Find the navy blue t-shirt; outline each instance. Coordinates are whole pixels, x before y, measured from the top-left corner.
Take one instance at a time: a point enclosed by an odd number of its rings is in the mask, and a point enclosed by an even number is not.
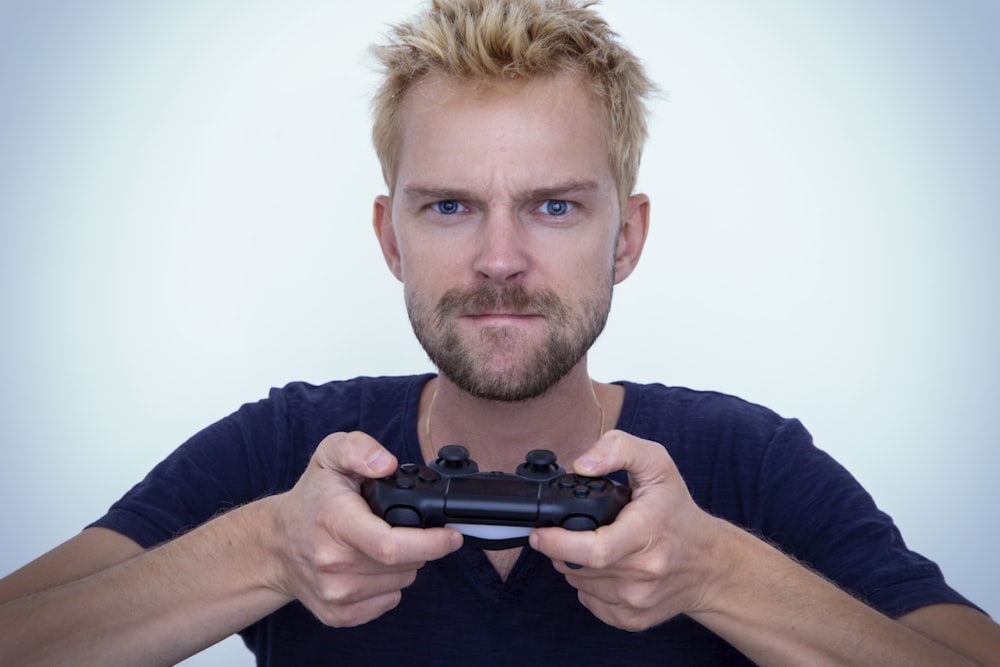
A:
[[[895,618],[929,603],[969,603],[946,585],[936,565],[907,548],[893,523],[845,469],[816,447],[799,421],[784,419],[769,410],[723,394],[624,382],[625,400],[617,428],[667,447],[698,506],[762,537],[874,607]],[[262,666],[382,664],[431,665],[551,665],[579,659],[593,665],[751,665],[723,640],[683,615],[637,634],[604,625],[578,602],[575,591],[542,555],[526,547],[507,580],[503,582],[481,550],[467,547],[423,567],[397,608],[364,625],[347,629],[325,628],[301,603],[291,603],[240,633]],[[333,432],[359,430],[370,434],[404,462],[422,462],[416,427],[419,395],[430,375],[386,378],[362,378],[316,386],[298,382],[272,391],[268,399],[248,405],[193,437],[159,465],[95,524],[118,531],[148,548],[181,534],[225,510],[293,487],[321,439]]]

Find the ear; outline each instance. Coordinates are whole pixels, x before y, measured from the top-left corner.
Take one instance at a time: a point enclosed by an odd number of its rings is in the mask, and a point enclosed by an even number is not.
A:
[[[635,194],[628,198],[622,226],[619,233],[615,255],[614,276],[615,285],[621,282],[631,274],[638,262],[644,246],[648,232],[650,203],[649,197],[644,194]]]
[[[384,258],[389,269],[398,280],[402,281],[401,259],[397,240],[391,214],[391,198],[385,195],[381,195],[375,198],[373,209],[373,227],[381,248]]]

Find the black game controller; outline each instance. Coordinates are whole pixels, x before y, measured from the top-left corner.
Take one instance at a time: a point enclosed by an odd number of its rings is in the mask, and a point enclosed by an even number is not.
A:
[[[537,527],[559,526],[571,530],[592,530],[612,522],[631,497],[631,489],[608,478],[576,475],[556,464],[556,454],[547,450],[531,450],[513,474],[498,472],[479,472],[467,449],[459,445],[448,445],[439,450],[437,459],[426,466],[410,463],[401,464],[395,474],[384,478],[362,480],[361,491],[373,512],[393,526],[424,527],[451,527],[462,533],[467,544],[485,549],[504,549],[526,545],[529,534]]]

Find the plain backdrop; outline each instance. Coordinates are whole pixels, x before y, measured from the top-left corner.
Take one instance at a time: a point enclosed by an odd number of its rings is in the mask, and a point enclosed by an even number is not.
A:
[[[370,228],[372,198],[385,190],[369,142],[368,101],[377,77],[366,48],[419,6],[412,0],[351,3],[326,0],[254,1],[0,0],[0,575],[77,533],[190,434],[285,382],[426,371],[431,368],[409,331],[399,286],[385,268]],[[1000,614],[1000,579],[995,574],[998,453],[1000,182],[1000,3],[988,0],[607,0],[601,9],[660,84],[639,188],[652,196],[652,229],[637,273],[617,289],[610,325],[590,357],[595,378],[659,382],[734,393],[805,421],[819,444],[851,469],[900,525],[911,547],[940,562],[951,584],[994,615]],[[248,665],[251,656],[232,638],[187,664]]]

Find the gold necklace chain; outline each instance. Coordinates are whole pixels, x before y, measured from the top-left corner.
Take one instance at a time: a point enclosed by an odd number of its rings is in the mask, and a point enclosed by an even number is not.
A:
[[[436,451],[433,444],[433,440],[431,434],[431,421],[433,410],[438,394],[438,389],[435,385],[435,390],[432,396],[425,421],[425,429],[424,433],[428,448],[433,455]],[[598,439],[605,434],[605,425],[606,415],[603,406],[596,395],[595,383],[591,380],[591,392],[595,405],[599,408],[600,420],[598,432]]]

